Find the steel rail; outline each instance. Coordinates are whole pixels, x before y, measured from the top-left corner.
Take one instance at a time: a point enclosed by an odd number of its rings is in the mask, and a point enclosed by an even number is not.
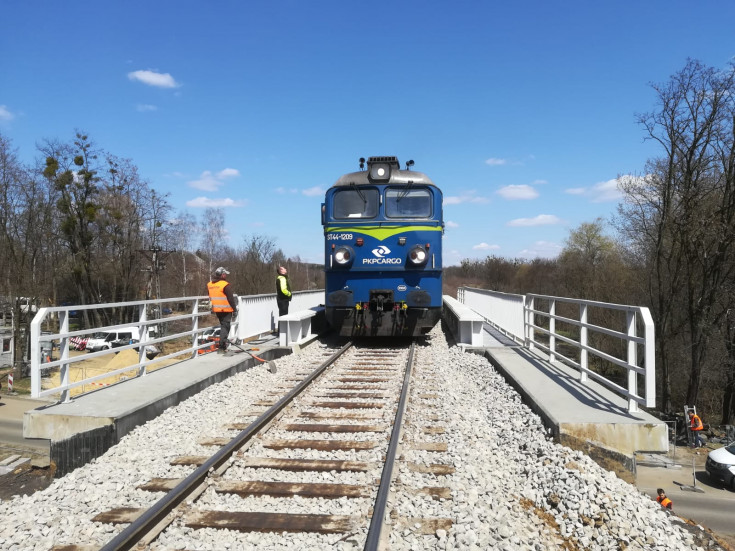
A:
[[[210,470],[215,471],[266,425],[290,402],[330,365],[352,346],[352,342],[348,342],[330,358],[324,362],[296,387],[258,418],[187,477],[173,489],[99,550],[102,551],[125,551],[133,548],[145,535],[156,527],[172,510],[182,502],[197,488],[204,482]]]
[[[415,343],[411,343],[402,390],[397,410],[387,454],[374,506],[373,512],[364,547],[364,551],[377,551],[381,539],[388,496],[390,491],[393,469],[398,446],[400,442],[402,422],[408,396],[415,347]]]

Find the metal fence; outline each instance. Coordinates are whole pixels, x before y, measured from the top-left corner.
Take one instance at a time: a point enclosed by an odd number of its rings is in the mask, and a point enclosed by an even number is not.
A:
[[[205,307],[209,296],[193,296],[130,302],[41,308],[31,322],[31,396],[35,398],[59,395],[60,402],[71,400],[71,389],[99,383],[135,370],[137,376],[145,376],[149,365],[167,360],[178,361],[196,358],[199,349],[211,346],[211,343],[197,343],[197,338],[207,329],[200,326],[199,319],[212,313]],[[270,332],[276,327],[277,317],[276,294],[237,296],[239,313],[232,324],[229,339],[238,342]],[[71,369],[76,363],[133,349],[138,355],[138,362],[88,377],[84,374],[71,380]],[[137,342],[119,343],[113,348],[72,356],[69,349],[80,339],[84,340],[95,334],[135,328],[140,337]],[[135,311],[134,321],[112,325],[72,329],[72,319],[78,320],[95,310],[104,311],[108,317],[114,317],[110,312]],[[291,310],[316,307],[323,303],[324,291],[294,292]],[[151,348],[174,342],[185,343],[169,354],[150,357]],[[59,369],[59,385],[42,388],[43,374]],[[186,304],[185,313],[162,314],[167,311]],[[60,358],[54,359],[52,353],[57,347]]]
[[[628,399],[628,412],[636,412],[639,404],[648,407],[655,407],[655,349],[653,320],[648,308],[533,294],[513,295],[469,288],[459,288],[458,299],[481,315],[493,325],[524,344],[529,350],[540,349],[546,352],[551,363],[558,360],[579,370],[579,381],[584,383],[591,378]],[[625,369],[625,386],[589,367],[591,356],[598,364]],[[620,357],[591,345],[601,335],[617,343],[612,348],[623,351]],[[611,326],[605,327],[588,322],[590,310],[594,310],[597,318],[608,320]],[[557,314],[558,305],[564,305],[565,315]],[[643,393],[639,393],[639,378],[642,379]],[[575,357],[569,354],[568,350],[576,351]]]

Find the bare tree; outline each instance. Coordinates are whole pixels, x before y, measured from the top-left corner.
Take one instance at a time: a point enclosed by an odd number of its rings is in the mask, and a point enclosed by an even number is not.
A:
[[[626,223],[628,239],[648,262],[650,292],[658,327],[657,338],[664,382],[662,410],[671,411],[671,398],[668,386],[669,369],[672,359],[667,342],[680,334],[687,339],[689,351],[689,373],[685,403],[693,405],[697,402],[702,374],[714,329],[725,313],[718,305],[718,294],[723,283],[733,277],[732,258],[735,239],[735,192],[733,180],[733,111],[735,66],[721,72],[691,60],[667,84],[652,86],[658,95],[658,111],[638,116],[650,139],[656,141],[664,151],[663,157],[648,162],[648,173],[644,178],[627,182],[623,187],[626,199],[619,212]]]

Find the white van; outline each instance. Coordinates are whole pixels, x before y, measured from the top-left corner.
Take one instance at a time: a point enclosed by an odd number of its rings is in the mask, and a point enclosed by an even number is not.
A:
[[[117,346],[129,344],[133,341],[140,342],[140,332],[138,327],[128,327],[120,330],[107,331],[95,333],[86,343],[86,350],[93,352],[113,348],[116,344]]]

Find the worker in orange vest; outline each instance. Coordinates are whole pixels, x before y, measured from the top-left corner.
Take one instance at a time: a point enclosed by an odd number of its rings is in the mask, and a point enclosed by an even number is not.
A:
[[[230,330],[233,314],[237,312],[237,306],[232,289],[232,286],[225,280],[230,273],[223,267],[218,267],[215,271],[213,275],[212,281],[208,282],[207,287],[212,307],[212,311],[217,317],[220,323],[220,331],[219,344],[217,353],[224,354],[227,349],[227,340]]]
[[[690,411],[689,413],[690,429],[692,432],[694,440],[692,447],[703,447],[704,445],[703,441],[701,437],[701,432],[703,429],[703,424],[700,418],[694,411]]]
[[[658,488],[657,491],[658,497],[657,495],[656,501],[663,507],[669,509],[673,509],[673,503],[666,495],[662,488]]]

